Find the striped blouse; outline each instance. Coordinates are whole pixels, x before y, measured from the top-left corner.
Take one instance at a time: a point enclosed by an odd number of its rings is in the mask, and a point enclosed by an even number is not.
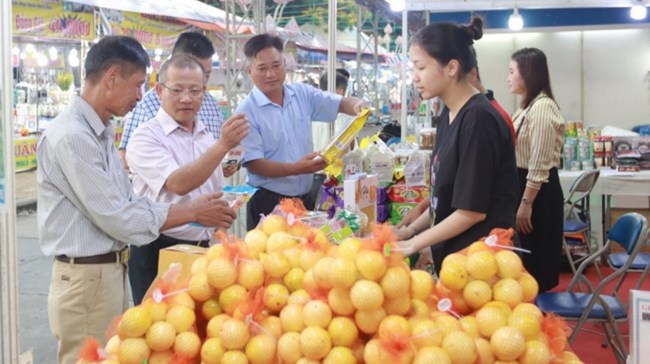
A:
[[[94,109],[80,97],[74,97],[67,108],[51,123],[39,141],[37,149],[38,167],[37,172],[38,190],[38,224],[41,249],[46,256],[67,255],[71,257],[84,257],[102,254],[123,249],[127,243],[139,245],[146,244],[156,239],[167,217],[169,205],[134,196],[126,172],[123,168],[114,144],[114,128],[103,123]]]
[[[518,131],[516,149],[517,168],[528,169],[527,180],[527,188],[540,189],[543,183],[548,182],[549,170],[554,167],[560,167],[560,162],[565,124],[557,103],[542,92],[534,98],[526,109],[518,109],[513,115],[514,127]]]

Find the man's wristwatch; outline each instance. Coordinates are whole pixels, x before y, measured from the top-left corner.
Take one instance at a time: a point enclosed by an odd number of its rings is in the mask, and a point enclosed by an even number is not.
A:
[[[529,206],[533,204],[533,201],[530,199],[526,197],[523,197],[522,199],[522,203]]]

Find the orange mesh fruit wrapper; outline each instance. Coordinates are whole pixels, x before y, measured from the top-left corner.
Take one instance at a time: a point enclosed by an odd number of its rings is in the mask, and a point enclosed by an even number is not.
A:
[[[570,350],[567,337],[571,335],[571,328],[566,323],[564,319],[552,313],[546,313],[541,325],[542,331],[548,339],[548,345],[554,357],[562,357],[562,353],[568,349]]]
[[[362,240],[361,250],[380,252],[385,258],[388,267],[399,265],[404,262],[404,257],[396,243],[397,238],[389,224],[376,224],[372,223],[370,226],[371,233],[367,238]]]
[[[79,360],[76,364],[89,363],[97,363],[101,362],[106,359],[106,355],[104,355],[101,345],[98,340],[92,337],[88,337],[85,341],[81,349],[79,356]]]

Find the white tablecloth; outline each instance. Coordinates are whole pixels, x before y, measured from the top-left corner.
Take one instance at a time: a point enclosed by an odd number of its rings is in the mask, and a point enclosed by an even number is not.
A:
[[[592,193],[601,195],[622,196],[650,196],[650,171],[630,172],[620,172],[610,169],[601,169],[600,175]],[[559,177],[566,198],[573,182],[585,171],[568,171],[560,170]]]

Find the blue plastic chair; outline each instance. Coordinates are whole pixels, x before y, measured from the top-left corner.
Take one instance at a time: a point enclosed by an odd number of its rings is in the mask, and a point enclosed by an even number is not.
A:
[[[563,246],[567,260],[573,272],[576,273],[576,265],[588,257],[592,252],[590,241],[591,235],[591,221],[589,209],[589,197],[599,177],[599,170],[591,170],[583,173],[575,180],[571,187],[565,202],[564,231],[564,239]],[[576,234],[582,234],[585,243],[583,245],[582,241],[569,238],[567,235],[574,235]],[[583,250],[581,257],[574,258],[576,250]]]
[[[619,363],[624,363],[628,354],[627,346],[618,327],[618,322],[627,320],[627,306],[618,295],[618,289],[625,278],[634,259],[645,244],[648,236],[648,222],[642,215],[635,213],[629,213],[622,216],[615,224],[609,232],[605,245],[586,258],[579,266],[568,287],[566,292],[551,292],[541,293],[536,300],[537,306],[544,312],[552,312],[568,320],[577,320],[576,325],[569,339],[570,344],[575,340],[585,322],[596,322],[602,324],[609,343]],[[613,244],[618,244],[623,247],[628,255],[628,259],[623,265],[601,280],[595,289],[583,274],[589,265],[597,265],[599,260],[604,260]],[[575,292],[581,282],[588,289],[588,293]],[[613,282],[617,282],[610,293],[604,291],[606,286]]]

